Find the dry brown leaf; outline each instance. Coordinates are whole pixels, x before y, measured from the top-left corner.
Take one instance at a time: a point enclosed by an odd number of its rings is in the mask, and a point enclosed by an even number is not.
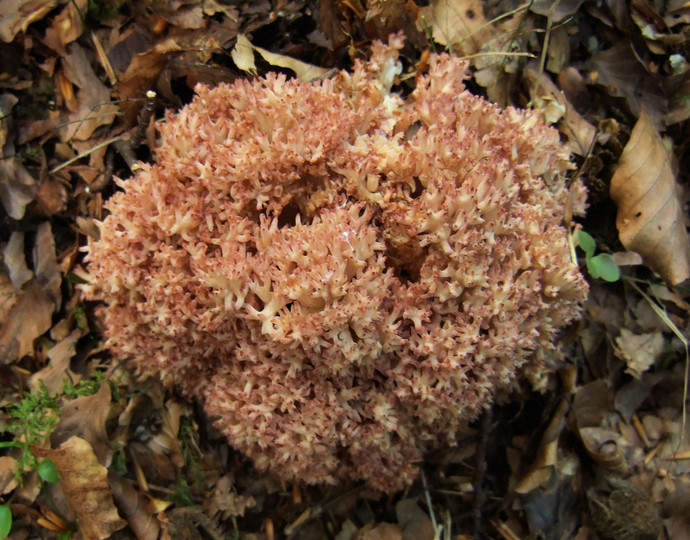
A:
[[[83,48],[76,43],[72,43],[68,48],[68,53],[63,58],[63,67],[65,76],[80,89],[78,96],[78,109],[69,115],[67,124],[60,131],[62,140],[67,141],[72,139],[81,140],[88,140],[95,130],[102,125],[111,125],[118,111],[116,104],[110,103],[111,94],[107,87],[103,85],[96,75]]]
[[[663,122],[662,118],[666,112],[667,99],[663,94],[658,81],[646,70],[633,50],[630,40],[622,40],[617,44],[606,50],[601,51],[592,56],[588,63],[591,69],[590,77],[594,83],[602,85],[611,96],[622,97],[626,100],[631,111],[636,115],[640,115],[644,109],[649,115],[654,126],[660,127]]]
[[[79,38],[83,33],[85,17],[88,11],[88,0],[75,0],[69,2],[58,15],[54,17],[51,28],[46,30],[46,41],[49,46],[55,46],[59,45],[60,49]],[[57,40],[55,44],[48,42],[54,39]]]
[[[7,214],[15,220],[19,220],[24,216],[25,208],[34,198],[36,191],[36,181],[16,157],[12,131],[13,125],[12,121],[13,117],[12,112],[13,107],[17,104],[18,98],[10,94],[1,94],[0,99],[0,150],[2,159],[0,159],[0,198]]]
[[[419,16],[419,8],[413,0],[368,0],[366,4],[366,14],[364,20],[368,28],[373,27],[376,36],[382,41],[387,41],[390,34],[402,31],[406,37],[406,41],[419,50],[423,50],[429,46],[428,40],[425,32],[417,28],[417,20]],[[335,16],[337,21],[337,13]]]
[[[67,209],[68,195],[67,190],[63,184],[52,176],[47,176],[41,183],[36,193],[36,209],[39,214],[48,217],[61,213]]]
[[[38,228],[32,255],[36,279],[55,305],[55,309],[59,309],[62,301],[61,285],[62,277],[58,264],[55,248],[55,243],[50,223],[45,221]]]
[[[175,0],[157,0],[152,3],[151,7],[154,13],[169,23],[180,28],[189,29],[200,29],[204,24],[204,13],[202,7],[202,2],[182,2]]]
[[[557,465],[558,457],[559,437],[565,426],[565,417],[569,409],[569,403],[563,399],[554,414],[542,438],[534,460],[527,471],[520,479],[514,488],[515,493],[527,494],[548,482]]]
[[[662,354],[664,347],[664,339],[661,332],[657,331],[652,333],[636,334],[625,328],[621,328],[620,336],[616,338],[617,349],[616,353],[626,362],[627,366],[625,371],[637,379],[639,379],[643,372],[648,370]]]
[[[125,119],[126,126],[131,127],[136,124],[138,113],[143,103],[142,99],[146,91],[150,90],[166,65],[170,54],[181,51],[181,47],[174,38],[167,38],[144,53],[134,55],[120,81],[118,88],[118,95],[123,100],[120,105]]]
[[[5,495],[13,491],[18,485],[15,472],[17,468],[18,464],[15,458],[8,456],[0,456],[0,494]]]
[[[670,166],[668,156],[658,133],[647,114],[643,112],[633,130],[629,141],[620,157],[619,166],[611,180],[610,195],[618,207],[616,223],[621,241],[626,249],[640,253],[647,265],[669,283],[676,284],[690,278],[690,243],[684,222],[682,206],[679,200],[676,182]]]
[[[69,378],[75,384],[80,380],[81,376],[75,373],[70,370],[70,364],[71,358],[76,354],[76,343],[82,334],[82,330],[74,330],[71,334],[50,349],[48,356],[50,362],[47,366],[33,374],[29,380],[29,388],[33,391],[38,391],[42,382],[51,394],[58,394],[62,393],[65,379]]]
[[[238,10],[236,6],[226,5],[216,0],[205,0],[203,3],[203,10],[205,15],[213,16],[217,13],[222,13],[232,21],[238,21]]]
[[[99,464],[91,446],[86,440],[75,436],[71,438],[56,449],[32,448],[37,457],[51,459],[55,464],[64,494],[75,514],[79,523],[81,534],[85,540],[99,540],[107,538],[114,532],[124,527],[127,523],[121,519],[113,502],[112,492],[108,483],[108,470]]]
[[[414,499],[403,499],[396,504],[396,515],[398,524],[402,529],[402,536],[403,540],[434,540],[437,535],[432,522],[428,514],[422,510]]]
[[[127,479],[114,476],[110,480],[114,500],[116,501],[122,513],[126,518],[129,526],[136,536],[137,540],[157,540],[160,530],[159,522],[154,515],[148,508],[149,500],[142,495],[134,486],[133,482]]]
[[[378,524],[367,524],[359,530],[353,540],[402,540],[402,531],[399,525],[388,523],[380,523]]]
[[[606,427],[587,427],[579,430],[579,434],[584,446],[592,459],[605,469],[622,474],[630,472],[628,463],[626,459],[625,452],[627,442],[620,434]]]
[[[24,233],[19,231],[14,231],[11,235],[9,240],[3,250],[3,260],[13,286],[16,290],[20,290],[23,285],[33,277],[33,272],[27,268],[24,250]]]
[[[290,69],[295,72],[297,79],[301,82],[307,82],[324,76],[330,71],[329,69],[306,63],[291,57],[280,54],[274,53],[259,47],[254,47],[257,52],[270,64],[276,66]]]
[[[231,475],[225,474],[216,481],[211,494],[204,498],[203,505],[204,511],[213,518],[226,520],[236,516],[243,516],[247,508],[256,507],[256,501],[253,496],[240,495],[235,491]]]
[[[4,271],[0,271],[0,327],[4,325],[12,309],[16,304],[19,298],[19,297],[8,275]],[[0,359],[5,351],[0,350]]]
[[[12,42],[17,33],[25,31],[31,23],[40,20],[52,9],[57,5],[57,0],[33,0],[18,2],[15,0],[0,0],[0,39],[8,43]]]
[[[429,5],[420,9],[416,27],[421,31],[431,30],[434,41],[459,54],[468,55],[478,52],[484,43],[491,38],[491,31],[484,16],[482,3],[477,0],[432,0]]]
[[[33,353],[33,344],[34,340],[48,330],[51,326],[54,304],[36,280],[32,280],[25,291],[21,294],[4,321],[0,330],[0,361],[6,364],[11,363],[24,356]]]
[[[238,69],[252,74],[256,74],[256,67],[254,59],[254,50],[253,46],[246,36],[242,34],[238,34],[235,46],[231,52],[231,57]]]
[[[581,429],[588,427],[600,426],[612,409],[615,396],[613,390],[609,388],[605,380],[599,379],[581,387],[577,390],[573,404],[573,411],[578,428]]]
[[[254,61],[253,52],[256,51],[270,64],[276,66],[290,69],[295,72],[298,80],[302,82],[308,82],[314,79],[324,76],[329,70],[324,68],[303,62],[291,57],[271,52],[267,50],[254,46],[244,35],[238,34],[236,45],[231,54],[233,60],[239,69],[252,73],[256,73],[256,67]]]
[[[551,17],[553,22],[557,22],[562,20],[567,17],[574,15],[580,8],[584,0],[562,0],[558,2],[554,2],[553,0],[536,0],[531,5],[530,10],[533,12],[546,17]]]
[[[178,466],[182,467],[184,464],[184,459],[181,453],[180,442],[178,437],[179,433],[180,420],[182,416],[190,414],[189,405],[171,399],[166,402],[164,407],[160,410],[161,424],[156,434],[147,441],[147,447],[155,454],[164,454],[170,456],[171,460]]]
[[[109,465],[112,453],[107,434],[105,424],[111,407],[111,393],[109,384],[105,381],[94,395],[82,396],[64,403],[60,411],[60,421],[51,435],[51,443],[56,447],[75,435],[81,437],[90,443],[99,463],[105,466]]]
[[[579,155],[586,155],[589,150],[596,135],[596,128],[582,117],[564,95],[545,73],[540,73],[535,63],[530,65],[523,71],[523,78],[527,85],[530,93],[530,97],[536,108],[543,110],[544,117],[547,123],[559,122],[559,130],[567,137],[570,150]]]

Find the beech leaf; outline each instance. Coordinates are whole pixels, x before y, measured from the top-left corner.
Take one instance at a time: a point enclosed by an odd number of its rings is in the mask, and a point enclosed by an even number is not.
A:
[[[106,539],[115,531],[124,527],[127,523],[119,516],[113,501],[112,493],[108,483],[108,470],[99,463],[90,444],[84,439],[74,436],[54,450],[35,447],[31,448],[37,456],[50,459],[54,462],[65,497],[76,515],[84,539]]]
[[[611,180],[610,195],[618,207],[616,222],[620,239],[626,249],[640,253],[647,265],[669,283],[676,284],[690,277],[690,243],[684,223],[682,208],[678,196],[676,182],[670,166],[667,154],[660,137],[649,116],[643,111],[620,158],[619,166]]]
[[[464,55],[476,53],[481,49],[482,45],[491,39],[491,28],[484,17],[482,3],[475,0],[432,0],[427,6],[420,8],[417,23],[418,30],[425,31],[430,30],[434,41]]]
[[[303,62],[299,60],[285,55],[274,53],[265,49],[253,45],[243,34],[237,36],[236,45],[231,54],[233,60],[239,69],[252,73],[256,73],[256,69],[253,52],[256,51],[271,65],[290,69],[295,72],[298,80],[302,82],[308,82],[314,79],[322,77],[328,73],[329,69],[324,68]]]
[[[1,321],[0,326],[0,351],[3,356],[2,362],[8,364],[28,354],[33,353],[33,341],[50,328],[52,321],[52,314],[55,308],[54,304],[41,287],[37,280],[32,280],[24,291],[20,294],[9,312],[0,314]]]

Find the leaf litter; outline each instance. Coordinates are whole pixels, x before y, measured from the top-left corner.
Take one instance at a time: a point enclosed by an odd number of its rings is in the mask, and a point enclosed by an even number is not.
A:
[[[29,467],[16,479],[20,448],[3,448],[0,457],[0,504],[10,504],[17,533],[45,537],[79,528],[84,538],[220,538],[241,534],[253,540],[279,538],[467,538],[483,533],[490,537],[599,538],[687,538],[690,440],[684,413],[688,318],[687,172],[690,67],[688,56],[690,5],[671,1],[660,12],[655,3],[645,1],[479,2],[475,0],[432,0],[428,2],[256,2],[251,5],[210,1],[22,2],[20,9],[3,9],[13,2],[0,1],[0,149],[0,220],[0,392],[6,440],[10,439],[8,406],[27,402],[26,392],[46,392],[56,404],[53,432],[33,449],[37,457],[53,459],[61,481],[47,488]],[[573,177],[582,175],[591,193],[589,215],[574,227],[593,238],[588,254],[608,255],[620,265],[622,280],[607,284],[593,277],[586,318],[563,336],[569,344],[566,364],[541,396],[519,387],[494,409],[485,447],[477,443],[481,425],[468,430],[455,448],[426,457],[424,481],[389,499],[356,486],[311,488],[286,486],[256,471],[220,439],[197,409],[166,394],[155,381],[136,381],[105,349],[93,306],[84,304],[73,286],[80,281],[80,251],[87,234],[98,234],[91,221],[103,217],[102,203],[113,191],[113,177],[128,177],[138,159],[149,160],[156,143],[150,120],[187,102],[197,81],[212,84],[277,69],[305,80],[325,76],[363,56],[372,40],[402,29],[409,35],[400,89],[422,69],[425,53],[447,49],[466,55],[474,71],[469,85],[504,105],[532,106],[557,127],[577,158]],[[138,121],[149,91],[156,91],[148,123]],[[487,472],[477,476],[476,459],[487,461]]]

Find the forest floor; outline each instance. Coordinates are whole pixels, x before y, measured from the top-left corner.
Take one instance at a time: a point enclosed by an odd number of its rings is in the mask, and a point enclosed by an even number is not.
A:
[[[685,419],[688,367],[690,245],[687,236],[690,158],[690,5],[686,0],[515,0],[300,0],[296,1],[186,0],[0,0],[0,249],[0,533],[15,538],[286,538],[360,540],[467,538],[690,539],[690,423]],[[304,79],[351,67],[355,58],[366,58],[372,41],[402,30],[407,38],[400,89],[412,81],[431,53],[447,50],[470,59],[470,90],[502,106],[532,107],[560,131],[573,154],[572,178],[581,177],[589,190],[589,211],[572,238],[591,289],[584,317],[561,336],[568,358],[542,395],[525,385],[460,435],[458,446],[428,455],[420,479],[402,493],[386,496],[359,485],[319,487],[288,485],[257,471],[213,430],[198,404],[187,404],[152,380],[138,381],[105,349],[93,305],[83,301],[77,288],[85,243],[104,214],[103,203],[116,189],[112,178],[129,178],[140,160],[150,162],[155,141],[153,121],[191,101],[195,83],[215,84],[277,70]]]

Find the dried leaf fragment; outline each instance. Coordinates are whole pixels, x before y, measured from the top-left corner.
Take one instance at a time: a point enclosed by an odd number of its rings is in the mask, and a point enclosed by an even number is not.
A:
[[[0,0],[0,39],[8,43],[12,42],[17,33],[21,31],[25,31],[30,24],[41,19],[57,4],[57,0],[34,0],[19,2],[15,0]]]
[[[7,244],[3,249],[3,261],[9,275],[9,278],[16,290],[20,290],[22,286],[32,278],[34,274],[27,266],[24,251],[24,233],[19,231],[13,231]]]
[[[106,468],[99,464],[91,446],[86,440],[76,436],[71,438],[56,449],[33,448],[34,453],[39,457],[52,459],[55,464],[65,496],[78,519],[83,538],[87,540],[108,538],[113,532],[125,527],[126,523],[119,515],[113,501],[112,493],[108,483],[108,473]]]
[[[626,249],[640,253],[647,265],[669,283],[676,284],[690,278],[690,243],[684,223],[682,208],[679,200],[675,179],[670,167],[665,148],[657,131],[648,115],[643,112],[633,130],[630,139],[621,156],[618,168],[611,181],[610,195],[618,207],[616,222],[620,239]]]
[[[662,354],[664,346],[664,340],[661,332],[657,331],[652,333],[636,334],[625,328],[621,328],[620,336],[616,338],[616,342],[618,349],[618,354],[623,358],[627,365],[625,372],[639,379],[643,372],[647,371]]]
[[[65,77],[80,89],[77,110],[69,115],[69,122],[61,130],[61,136],[63,141],[74,139],[79,140],[88,140],[96,129],[102,125],[111,125],[118,111],[118,107],[110,102],[110,91],[97,77],[83,48],[76,43],[71,43],[68,48],[68,53],[62,58]]]
[[[71,371],[70,364],[72,358],[76,352],[76,343],[83,333],[79,330],[73,330],[70,335],[63,339],[50,349],[48,356],[50,363],[46,366],[32,375],[29,380],[29,388],[33,391],[38,391],[43,383],[51,394],[61,393],[64,385],[64,381],[68,378],[76,384],[81,378],[81,376]]]
[[[299,81],[304,82],[308,82],[317,78],[323,77],[330,70],[315,65],[309,64],[288,56],[272,52],[262,48],[253,45],[244,35],[240,34],[237,38],[237,43],[231,54],[233,60],[240,69],[251,73],[255,73],[256,69],[254,61],[253,52],[256,51],[271,65],[290,69],[294,71]]]
[[[482,3],[475,0],[436,0],[419,10],[419,17],[416,24],[421,31],[431,30],[434,41],[464,55],[473,54],[480,50],[483,44],[490,39],[490,28],[486,23],[483,11]]]
[[[0,153],[2,157],[0,161],[0,199],[8,215],[16,220],[23,218],[26,206],[34,199],[36,191],[36,181],[22,164],[20,159],[15,155],[12,108],[18,103],[18,98],[10,94],[1,94],[0,99]],[[0,13],[2,13],[2,3],[0,3]],[[1,30],[2,19],[0,19],[0,28]]]
[[[87,396],[80,396],[63,404],[60,411],[60,421],[51,437],[51,441],[54,445],[63,442],[76,435],[80,436],[90,443],[99,463],[108,466],[111,460],[112,452],[106,431],[106,422],[111,406],[111,393],[109,384],[105,381],[97,393]]]
[[[9,364],[15,360],[33,352],[33,341],[50,328],[52,321],[52,314],[55,306],[36,280],[33,280],[14,306],[0,328],[0,350],[2,354],[2,363]]]

